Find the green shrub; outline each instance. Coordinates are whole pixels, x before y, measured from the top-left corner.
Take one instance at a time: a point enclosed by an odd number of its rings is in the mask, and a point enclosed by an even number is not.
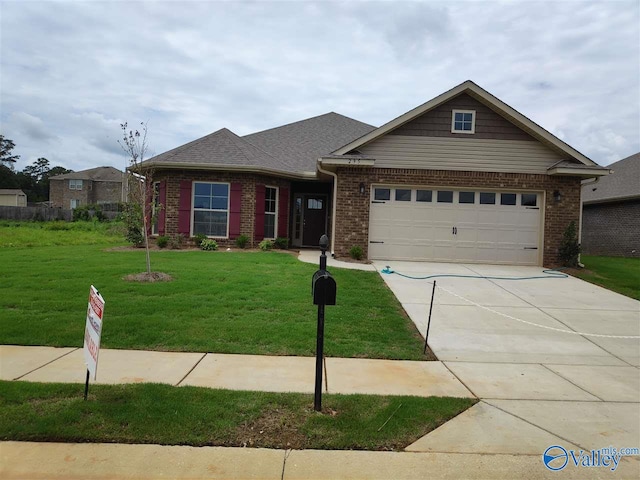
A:
[[[259,248],[264,251],[267,251],[272,249],[274,245],[274,244],[273,240],[265,239],[259,243]]]
[[[580,253],[580,245],[578,242],[576,222],[571,221],[565,230],[559,250],[559,258],[562,265],[566,267],[578,267],[578,257]]]
[[[156,243],[158,247],[162,249],[166,247],[168,245],[170,238],[167,236],[162,235],[162,236],[157,237]]]
[[[102,211],[101,206],[96,204],[90,204],[82,206],[73,209],[73,221],[89,221],[95,218],[99,221],[104,221],[106,218]]]
[[[203,241],[207,239],[207,237],[206,235],[202,233],[197,233],[199,234],[194,235],[193,240],[195,245],[199,247],[200,247]]]
[[[122,220],[126,228],[125,233],[125,239],[129,242],[136,246],[141,246],[144,244],[144,240],[142,216],[142,209],[140,205],[134,202],[129,202],[124,204],[124,209],[122,213]]]
[[[238,248],[244,249],[247,245],[249,241],[249,237],[246,235],[240,235],[240,236],[236,238],[235,243]]]
[[[201,242],[200,247],[202,250],[209,251],[213,251],[218,250],[218,245],[216,241],[217,240],[210,239],[206,239]]]
[[[363,251],[361,247],[359,246],[352,246],[349,252],[351,258],[357,260],[361,260],[363,256]]]
[[[64,221],[57,221],[57,220],[52,222],[45,225],[45,229],[47,230],[56,231],[71,230],[71,225],[68,223]]]
[[[183,234],[179,234],[174,237],[171,237],[169,241],[169,248],[174,249],[180,249],[183,247],[185,238]]]
[[[282,237],[278,237],[277,239],[276,237],[274,244],[276,248],[281,249],[287,249],[288,247],[288,238]]]

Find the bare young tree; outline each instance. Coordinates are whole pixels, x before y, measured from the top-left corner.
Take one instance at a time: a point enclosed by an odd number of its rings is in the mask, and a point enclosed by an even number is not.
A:
[[[142,169],[140,165],[144,162],[148,147],[147,140],[147,123],[141,121],[139,130],[129,130],[126,122],[121,125],[123,137],[118,142],[128,157],[129,166],[128,170],[129,174],[127,181],[129,188],[129,202],[133,203],[135,207],[132,213],[135,217],[140,214],[141,218],[137,218],[137,224],[141,226],[141,232],[146,254],[147,275],[151,276],[151,269],[149,239],[149,231],[152,206],[148,199],[152,191],[152,172],[148,169]]]

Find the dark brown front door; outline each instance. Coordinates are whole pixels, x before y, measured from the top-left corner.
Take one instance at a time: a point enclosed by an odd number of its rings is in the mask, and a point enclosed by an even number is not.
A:
[[[302,240],[302,244],[306,246],[317,246],[322,235],[326,233],[327,221],[327,197],[322,195],[310,195],[304,197],[304,203]]]

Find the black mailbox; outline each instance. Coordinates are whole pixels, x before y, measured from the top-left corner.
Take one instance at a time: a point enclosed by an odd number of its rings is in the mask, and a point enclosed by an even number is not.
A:
[[[312,281],[312,293],[314,305],[336,305],[336,282],[330,273],[325,270],[317,270],[313,276]]]

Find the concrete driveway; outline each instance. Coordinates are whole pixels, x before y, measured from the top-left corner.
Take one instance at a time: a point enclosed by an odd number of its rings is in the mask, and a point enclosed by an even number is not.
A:
[[[640,448],[640,302],[571,277],[522,280],[495,280],[446,277],[418,280],[380,273],[424,336],[428,316],[433,280],[437,283],[428,344],[446,367],[482,401],[471,409],[434,431],[408,448],[413,451],[541,455],[550,445],[560,445],[567,449]],[[448,264],[386,261],[373,263],[380,272],[387,264],[396,272],[418,277],[441,274],[522,277],[541,276],[542,268],[487,265]],[[640,457],[627,457],[624,461],[636,463],[640,476]],[[615,338],[583,335],[591,334],[633,338]]]

